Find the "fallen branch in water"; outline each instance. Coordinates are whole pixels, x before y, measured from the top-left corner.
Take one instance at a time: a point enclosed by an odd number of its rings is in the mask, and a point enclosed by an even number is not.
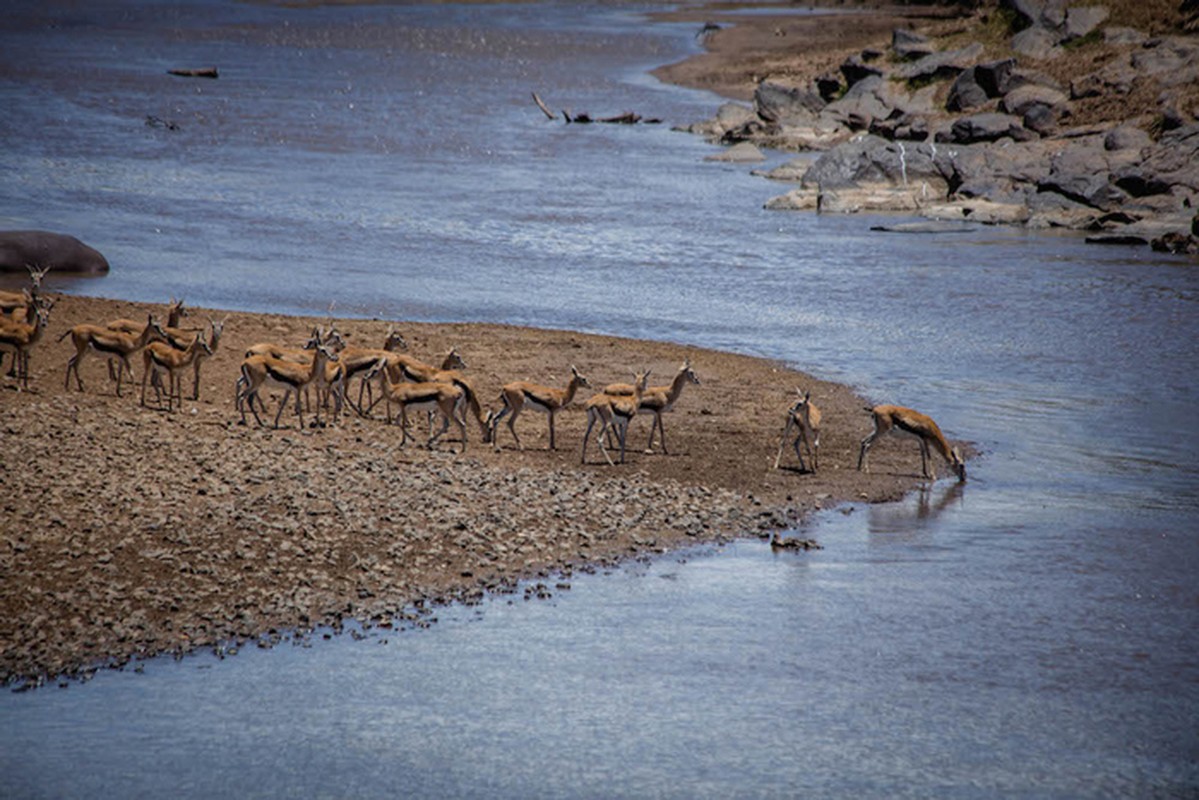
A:
[[[218,69],[215,67],[204,67],[206,68],[182,69],[171,69],[167,72],[172,75],[186,77],[198,77],[215,79],[219,77]]]
[[[548,119],[552,120],[557,119],[555,115],[543,102],[536,92],[532,92],[532,96],[535,102]]]

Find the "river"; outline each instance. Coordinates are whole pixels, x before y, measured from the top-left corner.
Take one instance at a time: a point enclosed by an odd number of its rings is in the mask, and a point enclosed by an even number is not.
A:
[[[293,7],[267,3],[8,0],[0,41],[0,227],[67,231],[102,250],[114,267],[105,279],[52,283],[52,289],[157,303],[181,295],[191,306],[428,321],[486,321],[646,337],[777,358],[878,400],[916,406],[980,450],[964,487],[942,481],[894,505],[832,509],[803,529],[825,549],[778,554],[753,538],[579,577],[540,602],[508,597],[442,610],[431,629],[312,639],[295,646],[145,662],[139,671],[103,671],[87,683],[0,696],[0,795],[7,797],[181,796],[314,797],[1194,797],[1199,791],[1199,436],[1192,419],[1199,354],[1198,273],[1189,261],[1136,248],[1087,246],[1075,235],[981,227],[966,233],[909,236],[869,230],[896,217],[767,212],[761,204],[787,188],[704,158],[718,149],[672,127],[712,116],[720,98],[655,82],[648,70],[698,51],[695,26],[649,23],[638,3],[418,4]],[[662,124],[572,126],[547,120],[530,99],[534,90],[551,106],[601,116],[633,110]],[[174,78],[168,68],[219,66],[218,80]]]

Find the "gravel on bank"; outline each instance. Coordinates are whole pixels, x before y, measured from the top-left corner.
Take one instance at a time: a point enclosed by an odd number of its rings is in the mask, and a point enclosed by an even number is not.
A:
[[[353,344],[378,347],[393,323],[406,336],[412,354],[431,362],[453,345],[462,353],[483,403],[495,407],[500,385],[516,378],[563,386],[573,364],[597,387],[625,379],[630,368],[653,367],[652,383],[666,383],[687,357],[703,382],[687,389],[665,421],[670,453],[643,453],[650,418],[632,424],[628,464],[609,466],[590,448],[586,465],[578,463],[588,389],[557,420],[557,450],[549,451],[545,416],[528,412],[516,423],[527,448],[519,452],[502,425],[498,453],[471,426],[465,454],[449,436],[431,450],[400,443],[399,429],[381,419],[346,416],[335,426],[299,429],[294,412],[285,412],[279,430],[239,425],[232,394],[243,352],[257,340],[298,345],[321,319],[194,310],[184,323],[203,327],[209,317],[226,321],[217,355],[203,366],[200,401],[185,400],[181,412],[140,405],[137,384],[117,397],[101,359],[91,356],[82,368],[86,391],[64,388],[63,374],[73,346],[59,339],[70,325],[163,312],[164,307],[63,295],[42,341],[33,349],[31,391],[6,378],[0,388],[0,492],[4,498],[0,543],[0,681],[21,686],[164,653],[183,653],[354,620],[381,627],[419,621],[432,605],[514,590],[522,579],[546,578],[692,544],[789,528],[811,510],[843,502],[895,500],[920,482],[916,447],[885,443],[872,450],[871,474],[856,472],[857,443],[871,429],[865,401],[847,387],[820,381],[777,362],[676,344],[493,325],[396,323],[374,320],[337,320],[336,325]],[[772,469],[786,410],[800,385],[824,411],[820,473],[800,473],[784,455],[784,470]]]

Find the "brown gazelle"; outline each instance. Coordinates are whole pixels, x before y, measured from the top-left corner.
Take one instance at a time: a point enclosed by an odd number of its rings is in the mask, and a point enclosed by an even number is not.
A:
[[[958,449],[950,445],[935,422],[929,417],[912,409],[893,405],[879,405],[867,409],[872,415],[874,430],[861,441],[858,470],[868,471],[866,462],[868,449],[877,439],[890,433],[912,437],[918,440],[921,452],[923,477],[936,480],[935,468],[930,472],[930,448],[936,449],[961,481],[966,481],[965,464]]]
[[[800,447],[801,441],[807,449],[812,464],[811,472],[817,472],[818,462],[821,416],[820,410],[810,399],[810,393],[796,388],[798,399],[788,410],[784,429],[780,440],[774,468],[779,469],[786,442],[794,428],[795,432],[793,444],[801,471],[808,471]]]
[[[651,453],[655,432],[659,433],[663,453],[668,454],[661,414],[671,411],[680,396],[685,385],[689,383],[700,385],[700,380],[692,368],[688,357],[679,369],[669,385],[647,387],[642,395],[639,410],[652,413],[654,417],[648,442],[645,452]],[[619,395],[631,395],[633,391],[633,384],[610,384],[603,389],[604,394]]]
[[[280,417],[292,393],[296,395],[296,409],[301,429],[304,427],[301,397],[304,390],[323,373],[327,361],[338,361],[338,355],[314,338],[315,348],[311,363],[307,366],[266,356],[251,356],[243,361],[241,367],[241,377],[238,382],[240,389],[237,396],[237,406],[242,416],[242,424],[246,424],[244,404],[248,404],[260,427],[262,423],[253,404],[256,397],[262,405],[258,392],[264,387],[281,389],[284,393],[280,401],[273,427],[278,428]]]
[[[432,432],[426,444],[430,448],[447,431],[451,422],[458,428],[462,443],[461,452],[465,452],[467,441],[465,423],[462,415],[465,393],[463,389],[451,382],[407,382],[393,383],[387,373],[387,360],[381,358],[363,379],[369,381],[377,374],[381,375],[383,388],[388,400],[388,424],[392,421],[389,407],[394,403],[400,407],[401,447],[408,441],[408,410],[440,412],[444,422],[438,431]]]
[[[33,323],[7,322],[0,326],[0,352],[11,353],[13,370],[12,374],[20,380],[23,388],[28,391],[29,369],[29,354],[32,347],[39,341],[48,321],[50,307],[35,303]]]
[[[440,367],[432,367],[408,357],[388,359],[388,375],[394,381],[401,379],[418,382],[448,382],[456,385],[464,391],[464,402],[480,428],[482,438],[485,443],[490,440],[490,429],[488,421],[482,411],[477,392],[471,382],[461,370],[466,369],[466,363],[454,347],[443,357]]]
[[[201,363],[217,352],[223,333],[223,327],[228,320],[228,316],[218,321],[209,318],[210,328],[210,336],[206,347],[197,352],[192,362],[194,378],[192,400],[199,401]]]
[[[524,450],[513,424],[526,406],[548,415],[549,433],[549,450],[555,449],[555,429],[554,422],[556,413],[571,403],[578,389],[591,386],[588,381],[572,364],[570,381],[563,390],[524,381],[511,382],[502,387],[499,399],[502,405],[501,410],[487,416],[491,440],[496,450],[500,450],[496,430],[501,419],[508,415],[507,425],[519,449]]]
[[[147,323],[138,336],[121,333],[97,325],[79,324],[65,332],[58,341],[71,336],[76,352],[68,361],[63,388],[69,388],[69,378],[74,371],[78,390],[83,392],[84,388],[79,372],[79,364],[90,349],[102,355],[114,357],[120,361],[116,374],[117,396],[121,396],[121,383],[124,372],[128,372],[132,381],[134,377],[129,358],[143,348],[153,339],[166,339],[166,333],[152,315],[147,314]]]
[[[620,464],[625,462],[626,441],[628,425],[637,414],[650,371],[635,373],[632,395],[616,395],[604,393],[597,394],[588,399],[585,404],[588,421],[582,444],[580,462],[586,464],[585,458],[587,443],[596,420],[603,422],[596,438],[598,445],[609,465],[613,464],[605,445],[605,435],[610,428],[615,429],[620,445]]]
[[[166,321],[162,325],[163,339],[182,351],[191,342],[194,332],[185,332],[177,328],[184,316],[188,315],[183,299],[176,299],[172,297],[168,303]],[[146,327],[145,323],[126,318],[118,318],[108,322],[105,327],[116,332],[130,335],[135,337],[140,336]],[[110,379],[115,379],[115,367],[114,360],[111,356],[108,360],[108,370]],[[129,378],[133,380],[132,373]]]
[[[171,411],[177,399],[180,410],[182,406],[181,372],[192,364],[201,352],[211,355],[211,349],[200,333],[196,335],[186,350],[179,350],[167,342],[151,342],[143,350],[143,373],[140,404],[144,407],[147,383],[153,376],[158,405],[161,405],[161,381],[158,377],[164,374],[168,375],[167,396],[168,401],[167,412]]]
[[[11,316],[9,321],[30,324],[35,324],[36,309],[41,305],[40,289],[43,278],[48,272],[50,268],[36,268],[31,265],[25,264],[31,279],[31,287],[16,292],[10,291],[0,291],[0,314]]]

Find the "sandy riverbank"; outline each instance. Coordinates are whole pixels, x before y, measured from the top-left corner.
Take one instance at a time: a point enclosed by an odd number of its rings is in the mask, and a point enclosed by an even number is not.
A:
[[[862,397],[769,361],[672,344],[490,325],[397,323],[415,355],[429,360],[457,346],[484,401],[494,406],[500,385],[517,378],[564,386],[572,363],[596,385],[625,380],[629,369],[646,365],[665,383],[688,356],[703,384],[688,387],[666,422],[670,455],[643,453],[649,419],[636,421],[629,437],[638,444],[624,466],[610,467],[592,450],[587,465],[578,464],[585,417],[578,402],[558,417],[558,450],[549,452],[545,417],[528,413],[517,422],[527,449],[519,453],[504,430],[496,453],[470,428],[466,454],[451,440],[431,451],[410,445],[400,450],[398,428],[349,415],[334,427],[299,429],[291,413],[280,430],[240,425],[231,399],[241,353],[254,341],[301,342],[318,319],[194,310],[184,324],[227,318],[221,347],[202,372],[200,399],[173,413],[140,405],[137,386],[117,397],[99,358],[84,361],[85,393],[62,386],[71,340],[56,341],[71,325],[162,312],[162,307],[64,295],[58,301],[45,337],[33,352],[31,391],[23,392],[8,378],[0,391],[5,446],[0,451],[0,482],[5,500],[0,567],[0,678],[79,672],[95,664],[261,637],[280,631],[359,619],[371,624],[404,624],[438,601],[479,599],[485,592],[513,591],[518,579],[555,576],[681,545],[779,529],[812,509],[845,501],[895,499],[918,483],[919,460],[914,446],[889,441],[873,450],[871,475],[853,469],[859,441],[871,428]],[[808,388],[825,413],[819,474],[772,468],[785,411],[797,386]],[[379,346],[390,323],[340,319],[336,325],[354,343]]]

